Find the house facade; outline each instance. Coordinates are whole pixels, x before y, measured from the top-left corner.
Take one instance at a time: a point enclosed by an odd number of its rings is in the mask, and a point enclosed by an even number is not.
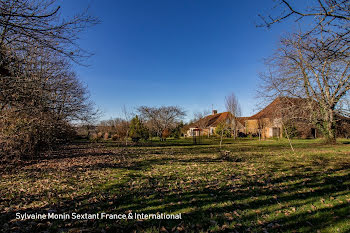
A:
[[[186,130],[185,137],[200,136],[204,136],[202,135],[208,136],[215,135],[216,129],[220,124],[224,124],[226,125],[228,129],[233,129],[235,122],[236,122],[237,126],[236,127],[239,131],[244,129],[244,127],[240,121],[236,120],[237,121],[234,120],[234,116],[229,112],[227,112],[217,113],[217,110],[213,110],[211,115],[209,115],[197,121],[192,123],[188,126]]]
[[[262,138],[280,138],[284,135],[286,131],[290,134],[292,133],[296,136],[302,138],[314,138],[322,136],[322,135],[313,124],[310,123],[310,111],[307,111],[307,108],[301,107],[307,104],[306,100],[301,98],[296,98],[278,97],[263,109],[257,113],[249,117],[235,117],[229,112],[218,113],[215,109],[211,115],[205,117],[189,125],[185,135],[186,136],[214,135],[217,127],[221,123],[225,123],[232,130],[236,124],[237,135],[251,135],[258,136]],[[341,117],[338,126],[342,128],[338,131],[342,137],[350,137],[350,118]]]
[[[293,98],[279,97],[274,100],[263,109],[257,113],[249,117],[245,118],[244,122],[245,128],[245,134],[259,136],[264,139],[265,138],[281,138],[285,132],[288,127],[293,129],[298,135],[298,137],[305,138],[313,138],[317,137],[317,131],[315,127],[306,120],[309,116],[309,112],[305,111],[304,108],[299,108],[307,103],[306,102],[305,99],[297,98]]]

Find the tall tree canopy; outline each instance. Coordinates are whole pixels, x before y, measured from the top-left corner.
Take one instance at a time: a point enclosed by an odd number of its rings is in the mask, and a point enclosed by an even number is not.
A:
[[[271,58],[267,60],[269,71],[262,75],[263,83],[262,93],[266,96],[287,96],[303,98],[309,101],[305,106],[299,106],[308,109],[311,121],[321,129],[328,142],[334,143],[336,140],[336,121],[345,116],[349,116],[349,108],[347,105],[349,99],[350,79],[350,2],[342,0],[318,0],[308,1],[301,7],[297,8],[295,2],[284,0],[276,1],[276,7],[270,14],[261,16],[264,22],[264,26],[270,27],[276,23],[281,22],[293,17],[296,21],[301,22],[308,18],[313,22],[310,27],[303,27],[301,31],[289,35],[281,38],[280,46],[276,52]]]

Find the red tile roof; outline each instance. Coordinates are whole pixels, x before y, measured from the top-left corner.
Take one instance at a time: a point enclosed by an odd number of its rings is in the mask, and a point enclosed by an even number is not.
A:
[[[282,97],[278,97],[262,110],[252,116],[248,117],[236,117],[237,121],[243,125],[245,125],[245,120],[250,120],[266,118],[274,119],[275,118],[280,118],[282,115],[282,111],[288,110],[288,108],[296,107],[305,104],[306,99],[298,98]],[[205,128],[210,127],[216,127],[220,123],[230,118],[232,114],[228,112],[222,112],[224,113],[219,113],[207,116],[203,118],[198,121],[188,125],[188,128],[201,127],[201,126]]]
[[[306,99],[300,98],[280,97],[278,97],[267,106],[259,112],[248,118],[251,119],[257,119],[268,118],[272,119],[276,118],[280,118],[282,114],[282,110],[287,111],[292,108],[294,107],[301,106],[306,103]]]
[[[209,115],[189,125],[190,128],[204,126],[204,128],[211,127],[215,127],[219,124],[229,119],[233,115],[229,112],[222,112],[224,113],[219,113],[211,115]]]

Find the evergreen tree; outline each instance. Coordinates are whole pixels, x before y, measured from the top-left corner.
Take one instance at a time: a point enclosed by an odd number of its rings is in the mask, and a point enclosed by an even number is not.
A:
[[[141,139],[147,140],[149,136],[149,134],[148,130],[144,125],[137,115],[131,120],[130,124],[129,135],[134,142],[136,142],[140,140]]]
[[[184,126],[183,122],[182,121],[179,123],[178,124],[173,130],[172,129],[171,136],[177,139],[181,137],[181,133],[182,133],[181,131]]]

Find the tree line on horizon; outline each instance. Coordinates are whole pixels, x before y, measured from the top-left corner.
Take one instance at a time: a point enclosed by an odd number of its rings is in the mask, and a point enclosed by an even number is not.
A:
[[[200,112],[195,112],[193,118],[186,124],[183,120],[187,113],[180,106],[163,106],[159,107],[141,106],[137,108],[135,113],[127,111],[125,105],[122,109],[123,117],[100,121],[96,125],[90,124],[84,124],[77,127],[77,130],[82,138],[89,139],[93,141],[107,140],[111,139],[115,141],[119,141],[124,140],[126,146],[128,143],[128,139],[131,138],[133,142],[138,142],[140,140],[147,140],[150,138],[157,137],[161,141],[165,141],[168,137],[177,138],[184,136],[186,128],[190,125],[196,122],[197,126],[202,129],[206,128],[208,123],[208,117],[211,113],[207,110]],[[241,116],[241,107],[235,94],[233,93],[225,97],[225,105],[226,109],[229,113],[229,123],[225,122],[221,122],[214,133],[221,138],[220,143],[221,145],[223,137],[238,137],[238,125],[236,119],[237,117]]]
[[[128,139],[131,138],[133,142],[138,142],[140,140],[146,140],[152,137],[158,137],[160,141],[164,141],[169,137],[179,138],[181,135],[181,130],[184,126],[183,119],[187,113],[179,106],[165,106],[157,107],[141,106],[137,108],[136,113],[128,112],[124,106],[123,111],[124,118],[117,118],[99,121],[96,126],[90,124],[80,125],[78,129],[83,137],[90,139],[93,141],[98,141],[102,139],[106,140],[111,139],[115,141],[120,141],[124,140],[126,145],[128,144]]]

